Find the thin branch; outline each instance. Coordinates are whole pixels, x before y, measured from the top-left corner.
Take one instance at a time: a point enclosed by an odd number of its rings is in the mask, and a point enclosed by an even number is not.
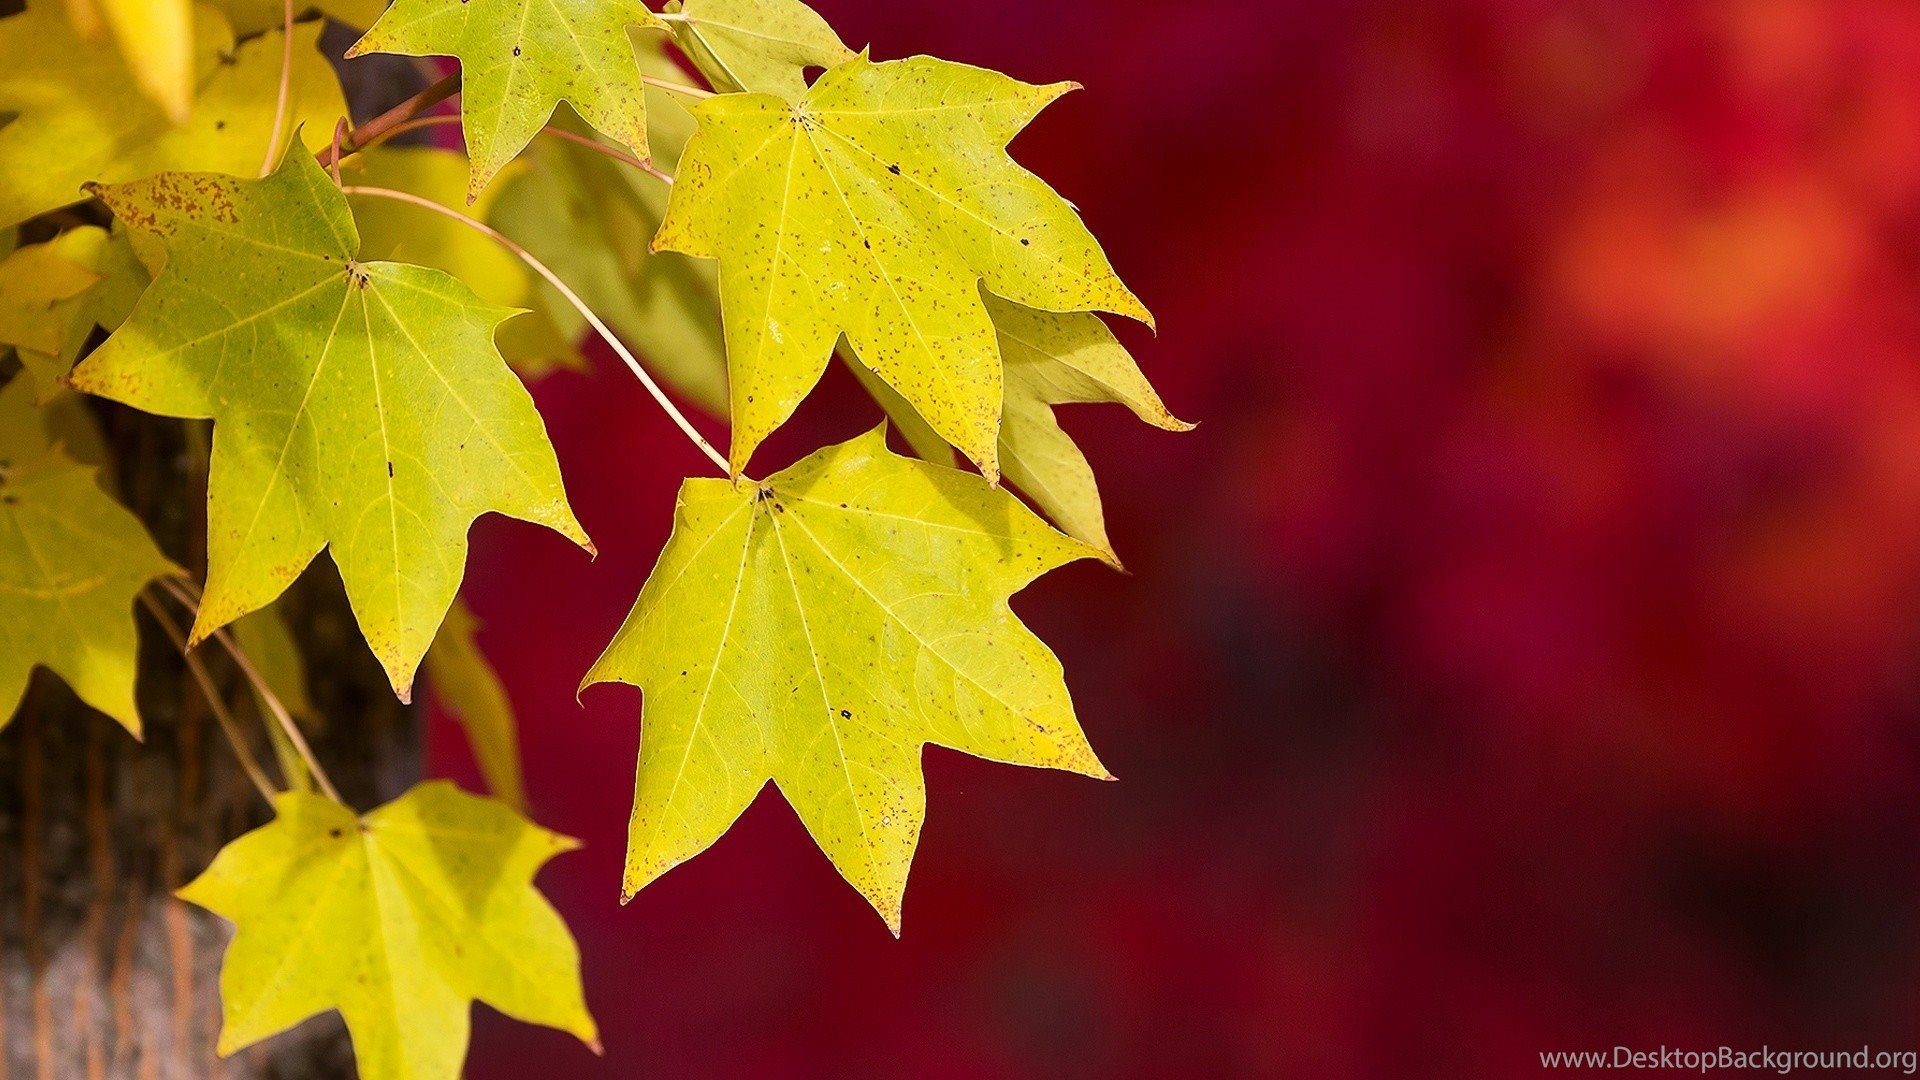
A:
[[[674,177],[656,168],[650,160],[640,158],[595,139],[565,129],[548,126],[542,129],[540,133],[588,148],[642,171],[670,186],[674,183]]]
[[[282,68],[279,81],[273,122],[268,148],[259,172],[264,178],[273,172],[280,159],[279,149],[288,118],[294,53],[294,0],[284,0]]]
[[[341,117],[336,122],[332,143],[332,154],[327,166],[336,187],[341,186],[340,161],[341,155],[340,148],[350,129],[349,120],[345,117]]]
[[[731,475],[732,471],[728,461],[699,432],[652,378],[638,360],[589,307],[556,275],[522,246],[489,226],[466,215],[426,198],[402,191],[373,186],[346,185],[341,189],[345,194],[389,199],[414,205],[453,219],[490,238],[513,253],[557,290],[616,352],[655,400],[683,432],[724,474]]]
[[[680,94],[697,99],[704,99],[716,96],[714,91],[704,89],[673,81],[661,79],[646,75],[642,75],[643,83],[654,86],[667,91]]]
[[[356,148],[356,152],[368,150],[391,139],[412,131],[435,126],[461,123],[462,117],[457,113],[442,113],[415,117],[397,124],[388,129],[362,141]]]
[[[652,164],[650,160],[641,162],[639,167],[648,174],[671,188],[675,182],[674,176],[659,169]]]
[[[597,151],[617,160],[643,170],[650,170],[650,164],[627,152],[600,142],[587,136],[560,128],[546,127],[540,133]]]
[[[325,795],[337,803],[346,804],[317,759],[305,737],[279,697],[244,652],[224,629],[218,629],[211,635],[227,652],[291,742]],[[162,578],[161,584],[178,602],[197,615],[199,605],[198,600],[178,579]]]
[[[180,652],[188,670],[199,686],[207,702],[231,744],[242,769],[265,800],[271,804],[278,793],[244,741],[239,727],[200,658],[189,648],[184,632],[162,605],[144,590],[138,598]]]
[[[540,129],[539,134],[578,144],[642,171],[669,185],[674,182],[674,177],[658,169],[650,162],[602,142],[562,128],[548,126]],[[407,120],[361,143],[358,149],[362,151],[370,149],[390,139],[408,132],[425,128],[460,123],[462,118],[456,114],[433,114]]]
[[[369,121],[352,129],[340,144],[322,151],[320,158],[322,165],[333,166],[344,155],[354,152],[375,140],[390,129],[411,119],[458,92],[460,85],[459,72],[448,75],[404,101]]]

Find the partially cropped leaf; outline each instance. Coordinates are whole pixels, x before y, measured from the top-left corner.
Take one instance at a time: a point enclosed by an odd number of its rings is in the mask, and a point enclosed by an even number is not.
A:
[[[134,696],[138,637],[132,611],[136,595],[154,578],[178,571],[155,546],[138,519],[101,491],[92,468],[81,466],[52,445],[52,435],[24,380],[16,378],[0,389],[0,728],[5,726],[19,705],[34,666],[45,666],[64,679],[82,701],[115,719],[137,736],[142,731]]]
[[[699,69],[719,90],[773,93],[795,101],[807,90],[804,72],[809,67],[830,68],[856,57],[821,16],[799,0],[670,0],[666,7],[675,37]]]
[[[1070,204],[1007,156],[1004,146],[1038,111],[1073,85],[1032,86],[983,69],[926,58],[875,64],[860,58],[826,71],[797,103],[764,94],[721,95],[694,106],[699,128],[682,161],[666,220],[653,246],[719,260],[731,380],[732,464],[740,472],[760,440],[786,420],[819,378],[842,331],[859,359],[897,389],[937,431],[994,478],[1003,364],[980,288],[1046,311],[1108,310],[1149,321],[1149,313],[1119,279]]]
[[[544,261],[630,347],[644,356],[652,369],[682,395],[715,415],[726,411],[726,367],[720,324],[717,277],[712,264],[672,252],[650,253],[647,247],[664,214],[667,192],[656,180],[590,149],[554,138],[538,141],[528,155],[531,168],[503,183],[489,222]],[[693,128],[692,118],[664,91],[648,88],[653,162],[671,172]],[[541,281],[535,288],[557,323],[577,337],[587,326],[554,290]],[[666,77],[677,75],[656,37],[642,42],[642,70]],[[584,132],[585,128],[564,108],[555,124]]]
[[[550,527],[590,547],[567,504],[552,447],[532,400],[492,346],[493,330],[513,312],[487,304],[443,271],[357,259],[358,237],[345,198],[310,155],[294,152],[271,177],[256,181],[209,174],[168,174],[99,192],[123,222],[166,238],[168,263],[125,324],[72,373],[74,386],[158,414],[215,420],[208,514],[209,577],[194,631],[195,639],[274,600],[322,548],[330,546],[360,627],[402,699],[463,577],[468,526],[482,513],[497,512]]]
[[[197,7],[194,19],[196,103],[189,123],[176,127],[161,109],[143,95],[118,57],[81,39],[52,0],[35,0],[24,13],[0,20],[0,112],[19,115],[0,129],[0,225],[11,224],[82,199],[86,182],[118,183],[166,170],[207,170],[249,175],[256,173],[271,137],[284,40],[276,30],[237,47],[229,26],[216,8]],[[330,139],[336,119],[347,114],[336,74],[316,47],[320,23],[296,26],[291,101],[294,124],[304,123],[306,144],[315,148]]]
[[[492,664],[478,646],[476,637],[481,624],[464,604],[457,599],[425,659],[425,671],[435,700],[462,725],[490,792],[510,806],[525,813],[525,799],[516,722],[512,706]]]
[[[644,158],[648,154],[644,88],[630,29],[665,27],[639,0],[398,0],[348,52],[349,57],[375,52],[456,57],[460,61],[462,125],[471,162],[469,202],[532,140],[562,101],[570,102],[589,123]]]
[[[109,230],[81,225],[46,243],[21,249],[0,264],[0,343],[13,345],[35,389],[35,402],[47,402],[61,391],[60,383],[98,326],[111,330],[121,323],[151,279],[123,227]],[[72,284],[83,279],[91,282],[75,292]]]
[[[598,1033],[583,1000],[577,946],[558,913],[532,886],[533,876],[551,857],[577,847],[576,842],[532,825],[498,802],[472,797],[444,782],[429,782],[364,817],[317,795],[290,791],[275,798],[276,819],[230,843],[180,896],[236,924],[222,967],[223,1024],[217,1048],[224,1057],[333,1008],[345,1019],[363,1080],[455,1080],[460,1074],[469,1039],[472,1001],[480,1000],[519,1020],[559,1028],[595,1046]]]
[[[968,473],[892,455],[880,430],[820,452],[763,482],[695,479],[682,486],[673,534],[627,621],[584,682],[627,681],[645,692],[643,730],[625,878],[627,895],[714,842],[771,778],[843,876],[864,894],[897,933],[907,873],[926,809],[921,747],[933,743],[999,761],[1106,776],[1075,718],[1057,659],[1012,613],[1007,598],[1041,573],[1094,552],[1051,528],[1007,493]]]
[[[228,16],[236,34],[242,36],[281,26],[284,16],[282,0],[209,0]],[[372,24],[386,8],[385,0],[295,0],[296,15],[315,8],[351,27],[364,29]]]
[[[401,261],[444,270],[468,285],[484,302],[530,310],[501,326],[496,339],[504,358],[524,375],[532,378],[558,367],[584,369],[585,362],[567,334],[554,321],[533,291],[533,276],[516,257],[493,240],[448,217],[397,200],[364,197],[350,199],[362,237],[361,258]],[[456,152],[430,147],[379,147],[352,159],[353,182],[407,191],[453,209],[462,204],[468,170],[466,159]],[[500,188],[496,186],[483,192],[470,213],[484,219]]]
[[[193,16],[194,6],[191,0],[65,0],[74,26],[84,38],[97,39],[103,29],[110,30],[140,89],[176,124],[185,124],[191,113],[195,80]]]

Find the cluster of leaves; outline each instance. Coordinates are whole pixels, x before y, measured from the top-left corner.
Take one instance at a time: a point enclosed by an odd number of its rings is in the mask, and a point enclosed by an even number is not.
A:
[[[769,780],[778,786],[832,862],[898,933],[905,882],[926,807],[920,752],[930,742],[995,760],[1106,776],[1075,718],[1057,660],[1009,611],[1008,597],[1048,569],[1088,556],[1113,562],[1091,467],[1052,415],[1063,402],[1122,402],[1153,425],[1181,429],[1095,311],[1152,322],[1068,203],[1006,154],[1008,141],[1072,84],[1037,85],[927,56],[881,63],[851,49],[799,0],[683,0],[656,14],[635,1],[421,0],[321,2],[313,13],[368,28],[350,51],[453,59],[466,154],[357,140],[315,17],[281,25],[279,2],[34,2],[0,24],[0,220],[37,236],[0,262],[0,337],[20,371],[0,392],[0,638],[0,723],[16,708],[32,666],[45,665],[136,735],[133,601],[157,578],[196,612],[187,647],[214,638],[238,652],[285,726],[269,728],[285,780],[270,824],[234,842],[183,895],[238,924],[223,973],[226,1053],[338,1008],[368,1077],[452,1077],[460,1070],[471,1000],[593,1040],[572,937],[530,881],[569,842],[526,822],[511,711],[458,600],[471,522],[489,511],[546,526],[593,551],[568,504],[558,460],[522,379],[581,362],[575,346],[589,324],[632,345],[683,398],[731,422],[722,476],[685,482],[668,545],[628,618],[581,684],[621,681],[643,689],[644,721],[624,895],[714,843]],[[430,783],[363,817],[339,804],[304,744],[298,648],[270,605],[322,550],[330,551],[365,639],[403,700],[421,669],[468,728],[496,802]],[[204,591],[194,590],[83,462],[101,457],[78,392],[164,416],[211,421]],[[883,427],[760,480],[746,475],[755,450],[809,394],[838,350],[917,454],[890,452]],[[1004,473],[1054,524],[998,485]],[[120,55],[88,44],[110,31]]]

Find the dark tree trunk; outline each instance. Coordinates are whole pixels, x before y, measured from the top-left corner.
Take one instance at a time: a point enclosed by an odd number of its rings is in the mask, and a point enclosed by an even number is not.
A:
[[[333,1015],[222,1062],[212,1052],[219,1028],[218,969],[229,927],[170,894],[205,867],[222,844],[267,819],[269,809],[238,768],[231,747],[164,634],[143,611],[139,699],[147,734],[143,744],[79,702],[57,679],[41,671],[13,723],[0,737],[0,1080],[185,1080],[351,1076],[354,1068],[343,1027]],[[415,716],[398,704],[358,635],[330,564],[323,556],[282,602],[308,661],[310,693],[327,726],[312,734],[316,752],[348,800],[362,810],[399,793],[417,776],[418,744]],[[111,446],[118,493],[146,522],[164,551],[186,567],[203,566],[204,462],[182,424],[104,405],[97,410]],[[263,763],[273,762],[252,699],[216,646],[200,650]]]

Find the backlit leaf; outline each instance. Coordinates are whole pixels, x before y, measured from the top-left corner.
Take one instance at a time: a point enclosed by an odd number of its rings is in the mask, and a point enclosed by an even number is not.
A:
[[[834,864],[898,932],[904,886],[926,808],[921,747],[933,743],[999,761],[1106,776],[1075,718],[1057,659],[1009,610],[1008,597],[1047,570],[1095,553],[1053,529],[1007,493],[971,474],[892,455],[880,430],[820,452],[764,482],[694,479],[682,486],[673,534],[628,619],[584,682],[626,681],[644,691],[643,730],[624,886],[627,895],[714,842],[771,778]]]
[[[5,726],[19,705],[34,666],[45,666],[63,679],[81,700],[116,720],[137,736],[142,730],[134,699],[138,635],[132,611],[136,595],[154,578],[179,571],[157,550],[140,521],[101,490],[93,468],[81,466],[54,446],[45,415],[32,404],[30,385],[17,377],[0,389],[0,728]]]
[[[670,0],[665,8],[675,37],[699,69],[719,90],[773,93],[795,101],[807,90],[803,72],[810,67],[830,68],[855,57],[823,18],[799,0]]]
[[[224,17],[215,8],[197,7],[194,19],[196,103],[189,123],[176,127],[161,109],[143,95],[118,57],[80,38],[52,0],[35,0],[24,13],[0,20],[0,113],[20,114],[0,130],[0,225],[10,224],[83,199],[86,182],[119,183],[167,170],[204,170],[254,175],[270,141],[283,49],[277,30],[237,46]],[[316,148],[330,139],[336,119],[347,114],[336,74],[316,48],[321,23],[296,26],[291,114],[296,125],[304,121],[306,144]]]
[[[123,222],[165,238],[169,262],[124,325],[71,374],[74,386],[158,414],[215,420],[208,509],[208,578],[194,639],[273,601],[323,547],[330,547],[361,629],[403,700],[463,576],[469,525],[489,511],[548,526],[589,547],[566,501],[556,460],[533,402],[492,345],[493,330],[513,312],[483,302],[444,271],[357,259],[358,238],[345,198],[309,154],[292,153],[273,176],[257,181],[210,174],[169,174],[99,192]]]
[[[797,103],[765,94],[720,95],[693,107],[700,129],[687,148],[655,248],[718,259],[731,378],[732,464],[740,472],[761,439],[784,422],[819,378],[842,331],[859,359],[900,392],[939,433],[995,477],[1003,363],[980,288],[1045,311],[1107,310],[1149,321],[1148,312],[1122,283],[1069,203],[1007,156],[1004,146],[1038,111],[1073,85],[1032,86],[993,72],[927,58],[875,64],[861,58],[826,71]]]
[[[918,457],[928,462],[956,468],[960,460],[951,446],[919,416],[910,404],[874,373],[849,355],[843,347],[836,352],[845,365],[881,407],[889,419]]]
[[[350,57],[375,52],[456,57],[460,62],[462,123],[471,165],[469,202],[531,141],[562,101],[570,102],[587,122],[644,158],[648,154],[644,88],[629,28],[665,28],[639,0],[398,0],[346,54]]]
[[[557,911],[531,886],[534,875],[551,857],[578,847],[574,841],[531,825],[501,803],[466,795],[446,782],[429,782],[363,817],[321,796],[292,791],[275,798],[276,819],[230,843],[179,896],[233,922],[237,928],[222,965],[223,1023],[217,1050],[226,1056],[332,1008],[346,1022],[363,1080],[453,1080],[460,1075],[468,1044],[473,1000],[483,1001],[513,1018],[565,1030],[596,1046],[596,1027],[583,1001],[578,948]]]

